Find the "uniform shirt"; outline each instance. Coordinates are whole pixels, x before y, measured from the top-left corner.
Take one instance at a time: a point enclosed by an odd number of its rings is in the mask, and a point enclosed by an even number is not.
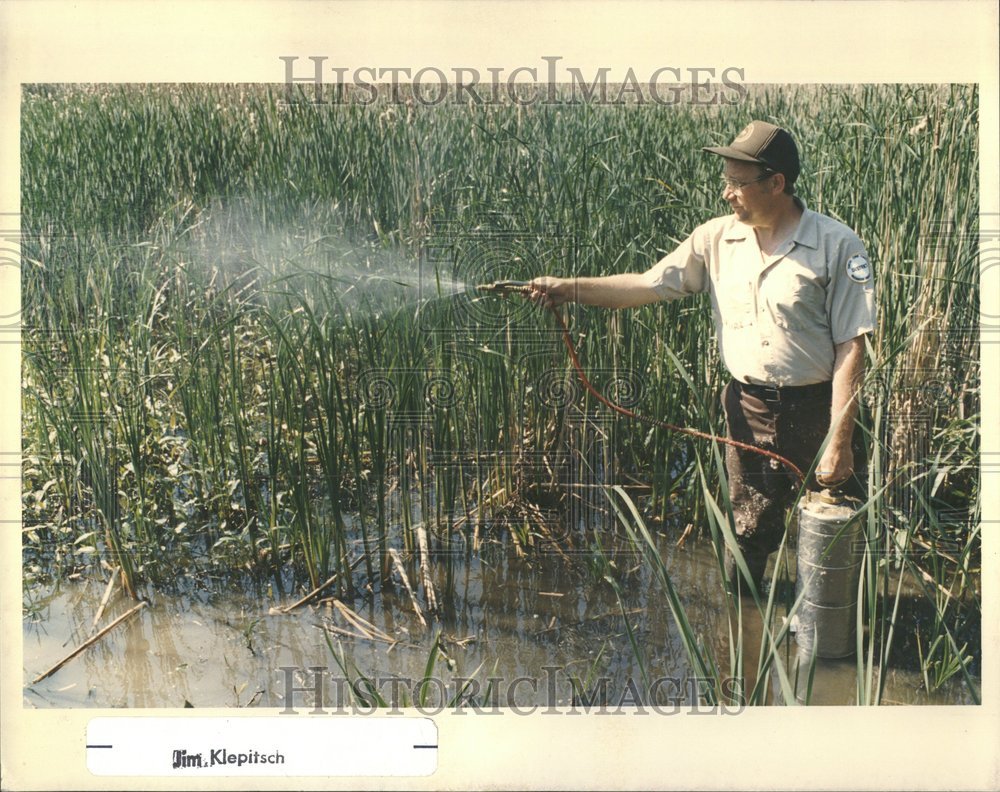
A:
[[[771,256],[763,258],[753,228],[738,221],[734,215],[717,218],[698,227],[680,246],[647,271],[648,285],[666,300],[709,291],[723,362],[733,377],[745,383],[779,386],[805,385],[832,380],[835,345],[875,330],[875,310],[871,267],[863,244],[853,231],[838,221],[807,209],[796,197],[803,212],[795,232]]]

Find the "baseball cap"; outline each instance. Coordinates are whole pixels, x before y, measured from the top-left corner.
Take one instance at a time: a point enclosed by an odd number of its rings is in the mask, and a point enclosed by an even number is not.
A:
[[[755,120],[749,123],[736,137],[729,146],[717,147],[703,147],[703,151],[719,155],[723,157],[762,164],[774,171],[782,173],[790,183],[794,183],[799,175],[800,169],[799,154],[795,143],[788,131],[767,122]]]

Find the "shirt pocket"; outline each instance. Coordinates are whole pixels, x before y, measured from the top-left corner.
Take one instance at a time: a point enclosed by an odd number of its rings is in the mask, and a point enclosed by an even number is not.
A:
[[[829,326],[826,310],[826,294],[822,284],[798,272],[772,273],[765,281],[762,295],[771,318],[775,325],[783,329],[799,331],[806,330],[826,330]]]
[[[743,284],[739,286],[731,285],[727,288],[721,289],[714,294],[713,306],[720,324],[728,328],[740,329],[749,326],[753,323],[754,315],[753,294],[750,284]]]

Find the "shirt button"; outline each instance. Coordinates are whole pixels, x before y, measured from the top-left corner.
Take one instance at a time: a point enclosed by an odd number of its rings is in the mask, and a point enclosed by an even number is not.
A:
[[[765,340],[762,341],[762,346],[769,346],[769,341],[765,339]]]

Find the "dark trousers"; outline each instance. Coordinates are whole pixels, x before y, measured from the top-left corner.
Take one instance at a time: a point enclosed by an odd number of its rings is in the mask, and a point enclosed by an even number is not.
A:
[[[724,389],[722,399],[730,438],[774,452],[790,460],[804,473],[809,470],[829,430],[832,388],[831,383],[788,389],[757,389],[732,380]],[[725,455],[737,540],[741,552],[764,559],[779,547],[784,532],[785,512],[794,502],[799,489],[799,481],[795,474],[779,461],[727,445]],[[865,475],[856,472],[865,468],[864,445],[858,443],[860,433],[854,432],[855,477],[843,489],[856,496]],[[806,482],[807,489],[822,489],[810,474]]]

